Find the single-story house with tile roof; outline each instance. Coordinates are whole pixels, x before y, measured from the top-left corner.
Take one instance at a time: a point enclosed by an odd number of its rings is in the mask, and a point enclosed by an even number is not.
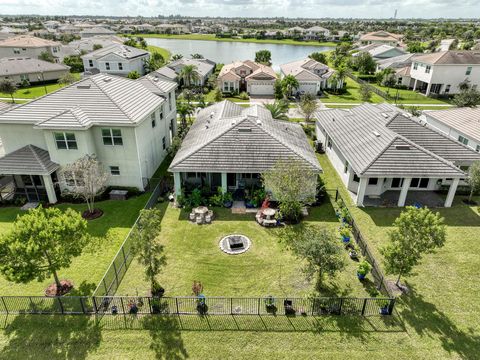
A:
[[[393,46],[384,44],[372,44],[362,47],[358,48],[359,51],[353,54],[354,57],[359,55],[360,53],[365,52],[369,53],[373,58],[373,59],[377,61],[391,58],[400,56],[406,54],[406,51],[402,48],[397,46]]]
[[[360,36],[359,40],[362,45],[375,44],[384,44],[393,46],[397,46],[401,44],[402,40],[402,35],[390,33],[386,31],[380,30],[382,31],[376,31],[365,34]]]
[[[300,124],[273,119],[270,112],[264,106],[256,105],[245,108],[226,100],[201,110],[197,113],[195,121],[184,139],[180,149],[175,156],[169,168],[174,175],[175,185],[175,192],[177,196],[186,189],[198,186],[209,186],[214,192],[220,186],[224,192],[247,187],[260,182],[260,175],[270,169],[280,160],[287,160],[294,159],[300,161],[304,166],[317,174],[322,171],[315,154]]]
[[[25,80],[31,83],[50,81],[55,81],[70,72],[70,67],[63,64],[44,61],[36,58],[22,57],[16,57],[12,58],[0,58],[0,81],[4,80],[8,80],[12,81],[16,84],[22,84]]]
[[[176,112],[175,95],[176,83],[148,77],[135,80],[104,74],[98,74],[83,79],[73,84],[26,103],[12,107],[0,112],[0,135],[5,154],[0,160],[0,175],[13,175],[18,195],[26,196],[30,201],[47,200],[51,203],[56,203],[59,192],[67,187],[59,182],[57,171],[64,165],[69,164],[86,155],[95,155],[110,175],[107,185],[135,187],[143,191],[147,181],[154,173],[167,154],[167,150],[176,132]]]
[[[312,59],[308,58],[302,60],[291,62],[280,66],[282,77],[289,75],[291,75],[295,77],[299,83],[299,88],[295,90],[301,93],[318,94],[323,89],[328,89],[334,86],[340,89],[343,85],[343,81],[333,84],[331,80],[332,76],[335,74],[335,70],[331,69],[326,65]]]
[[[203,86],[207,83],[209,76],[213,73],[215,68],[215,64],[213,61],[206,59],[195,59],[181,58],[183,59],[176,60],[169,63],[163,67],[155,71],[156,75],[160,76],[172,81],[177,81],[182,70],[185,66],[190,65],[195,66],[195,71],[198,77],[198,81],[195,81],[193,85]]]
[[[422,112],[421,118],[427,122],[432,127],[437,129],[448,136],[472,148],[477,152],[480,152],[480,108],[478,107],[472,108],[467,107],[463,108],[455,108],[443,110],[427,110]]]
[[[449,185],[448,195],[444,201],[434,205],[450,207],[461,179],[466,177],[465,169],[475,161],[480,160],[480,154],[468,147],[427,126],[420,120],[389,104],[365,104],[348,110],[333,109],[316,112],[316,132],[318,141],[324,144],[326,153],[345,185],[351,193],[358,206],[378,205],[401,206],[423,201],[418,199],[427,194],[424,199],[434,198],[434,192],[444,185]]]
[[[223,66],[218,76],[217,81],[218,86],[224,93],[241,92],[246,92],[252,95],[265,95],[270,96],[274,94],[274,84],[277,78],[275,71],[269,66],[257,63],[250,60],[246,60],[244,61],[238,61]]]
[[[113,44],[109,46],[89,53],[81,57],[84,65],[85,73],[88,75],[98,73],[97,72],[115,75],[126,76],[132,71],[136,71],[141,75],[145,74],[145,64],[148,60],[150,56],[149,52],[145,50],[121,44]]]

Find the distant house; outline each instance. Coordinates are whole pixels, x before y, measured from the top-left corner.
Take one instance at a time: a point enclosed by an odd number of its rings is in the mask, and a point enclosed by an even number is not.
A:
[[[307,40],[313,40],[326,39],[330,37],[330,30],[327,29],[319,26],[314,26],[304,30],[304,39]]]
[[[427,54],[416,57],[411,66],[410,75],[413,81],[413,90],[418,90],[428,96],[431,94],[444,95],[457,94],[460,90],[460,84],[466,82],[474,88],[478,88],[480,84],[480,52],[470,51],[447,51]]]
[[[60,43],[28,35],[21,35],[13,37],[0,41],[0,58],[7,57],[23,57],[38,58],[41,54],[45,52],[53,56],[56,61],[61,61],[61,45]]]
[[[29,201],[46,200],[51,203],[57,202],[58,191],[69,187],[65,184],[59,184],[58,173],[64,165],[69,164],[86,155],[95,155],[109,174],[108,185],[134,187],[144,191],[147,182],[167,155],[167,150],[176,131],[175,83],[162,80],[154,81],[148,78],[133,80],[105,74],[99,74],[87,78],[30,102],[13,107],[0,113],[0,134],[6,156],[0,157],[0,175],[13,176],[17,194],[27,197]]]
[[[480,160],[480,155],[470,148],[427,126],[420,120],[389,104],[365,104],[348,110],[332,109],[316,112],[316,137],[324,146],[326,153],[344,184],[352,194],[357,206],[403,206],[418,203],[422,204],[423,200],[434,201],[434,192],[444,185],[449,188],[446,200],[438,198],[434,206],[450,207],[461,179],[466,177],[465,170],[475,161]]]
[[[401,55],[384,59],[378,60],[376,61],[377,65],[377,71],[383,70],[388,68],[395,69],[400,69],[408,66],[409,68],[412,63],[414,58],[420,56],[421,54],[410,53],[406,53]]]
[[[134,25],[135,29],[139,32],[148,33],[155,32],[156,28],[155,26],[147,23],[142,23],[144,24]]]
[[[25,80],[30,83],[54,81],[58,80],[59,78],[68,73],[70,68],[65,65],[57,63],[52,63],[35,58],[21,57],[17,57],[13,58],[0,58],[0,81],[4,80],[8,80],[12,81],[16,84],[22,84]]]
[[[382,44],[376,44],[371,44],[358,48],[359,52],[353,54],[353,56],[358,56],[359,53],[365,52],[369,53],[373,58],[375,60],[382,60],[400,56],[406,54],[406,51],[400,47]]]
[[[71,41],[67,46],[75,50],[79,53],[84,52],[90,52],[94,50],[94,46],[99,45],[103,48],[108,47],[112,45],[118,44],[123,45],[124,39],[114,35],[98,35],[92,37]]]
[[[251,95],[274,95],[274,84],[277,78],[277,76],[273,69],[269,66],[257,63],[250,60],[245,61],[238,61],[223,66],[218,76],[217,81],[219,87],[224,93],[243,92],[245,91]]]
[[[86,74],[104,73],[125,76],[131,72],[136,71],[142,76],[145,72],[144,66],[150,56],[149,52],[145,50],[120,44],[115,44],[92,52],[82,56],[82,58]]]
[[[183,34],[188,33],[188,29],[185,25],[179,24],[160,24],[155,27],[155,28],[158,33],[165,34]]]
[[[289,75],[295,76],[299,83],[299,88],[295,90],[302,93],[317,94],[323,89],[327,89],[333,86],[340,89],[343,85],[342,81],[333,85],[331,79],[335,72],[335,71],[326,65],[309,58],[292,62],[280,66],[282,77]]]
[[[383,44],[393,46],[397,46],[401,44],[402,40],[402,35],[390,33],[385,31],[374,31],[376,32],[371,32],[360,36],[359,41],[362,45],[375,44]]]
[[[80,32],[80,36],[83,38],[86,38],[101,35],[115,35],[115,32],[111,30],[104,27],[91,27],[93,28],[86,29]]]
[[[425,120],[430,126],[437,129],[448,136],[473,149],[477,152],[480,152],[480,108],[470,108],[456,108],[441,110],[423,111],[421,118]]]
[[[204,86],[208,80],[209,77],[213,72],[215,68],[215,63],[207,59],[191,59],[183,58],[178,60],[170,62],[165,66],[153,72],[157,75],[165,78],[172,81],[178,81],[178,76],[183,68],[188,65],[193,65],[196,69],[195,71],[198,76],[198,80],[192,85]]]
[[[245,108],[226,100],[201,110],[196,114],[196,119],[183,141],[180,149],[175,156],[169,168],[174,175],[175,191],[176,197],[196,187],[207,187],[214,191],[220,186],[224,192],[247,188],[255,184],[260,184],[260,174],[269,170],[280,160],[298,160],[307,168],[319,174],[322,170],[303,130],[300,124],[273,119],[270,112],[264,106],[256,105]]]

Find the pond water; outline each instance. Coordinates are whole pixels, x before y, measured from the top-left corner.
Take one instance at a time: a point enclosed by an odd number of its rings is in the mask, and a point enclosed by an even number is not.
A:
[[[249,59],[254,60],[256,51],[266,49],[270,51],[272,55],[272,65],[275,71],[278,71],[280,65],[289,62],[302,59],[306,57],[313,52],[327,51],[334,48],[323,46],[293,45],[235,42],[206,41],[202,40],[162,39],[164,38],[146,38],[147,44],[160,47],[167,49],[173,54],[181,54],[185,57],[190,57],[191,54],[198,53],[209,59],[218,63],[227,64],[237,60],[245,60]]]

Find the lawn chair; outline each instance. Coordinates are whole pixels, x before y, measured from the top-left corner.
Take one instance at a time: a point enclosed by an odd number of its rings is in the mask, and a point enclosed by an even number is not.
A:
[[[189,217],[190,221],[195,222],[196,218],[196,214],[193,212],[192,211],[189,215]]]
[[[212,222],[212,218],[208,213],[205,217],[205,223],[210,224]]]
[[[203,216],[199,215],[196,217],[196,223],[197,225],[201,225],[203,222],[202,217]]]

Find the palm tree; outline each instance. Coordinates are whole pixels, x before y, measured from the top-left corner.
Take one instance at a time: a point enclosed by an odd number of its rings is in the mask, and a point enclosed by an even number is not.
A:
[[[183,134],[187,127],[187,116],[190,117],[193,113],[193,108],[191,104],[182,101],[178,101],[180,102],[177,102],[177,112],[181,119],[181,129],[180,133],[182,133]]]
[[[297,79],[292,75],[286,75],[282,80],[282,88],[284,92],[284,97],[290,96],[293,90],[299,87],[299,83]]]
[[[348,68],[344,66],[340,66],[336,71],[337,81],[338,79],[339,84],[343,85],[344,82],[349,70],[348,69]]]
[[[283,120],[289,120],[287,114],[289,106],[288,107],[288,102],[281,100],[276,100],[274,103],[270,104],[265,104],[265,107],[269,110],[271,114],[274,119]]]
[[[197,72],[197,67],[194,65],[185,65],[181,70],[179,76],[181,80],[182,78],[185,87],[190,88],[192,84],[194,82],[199,80],[199,76]]]

